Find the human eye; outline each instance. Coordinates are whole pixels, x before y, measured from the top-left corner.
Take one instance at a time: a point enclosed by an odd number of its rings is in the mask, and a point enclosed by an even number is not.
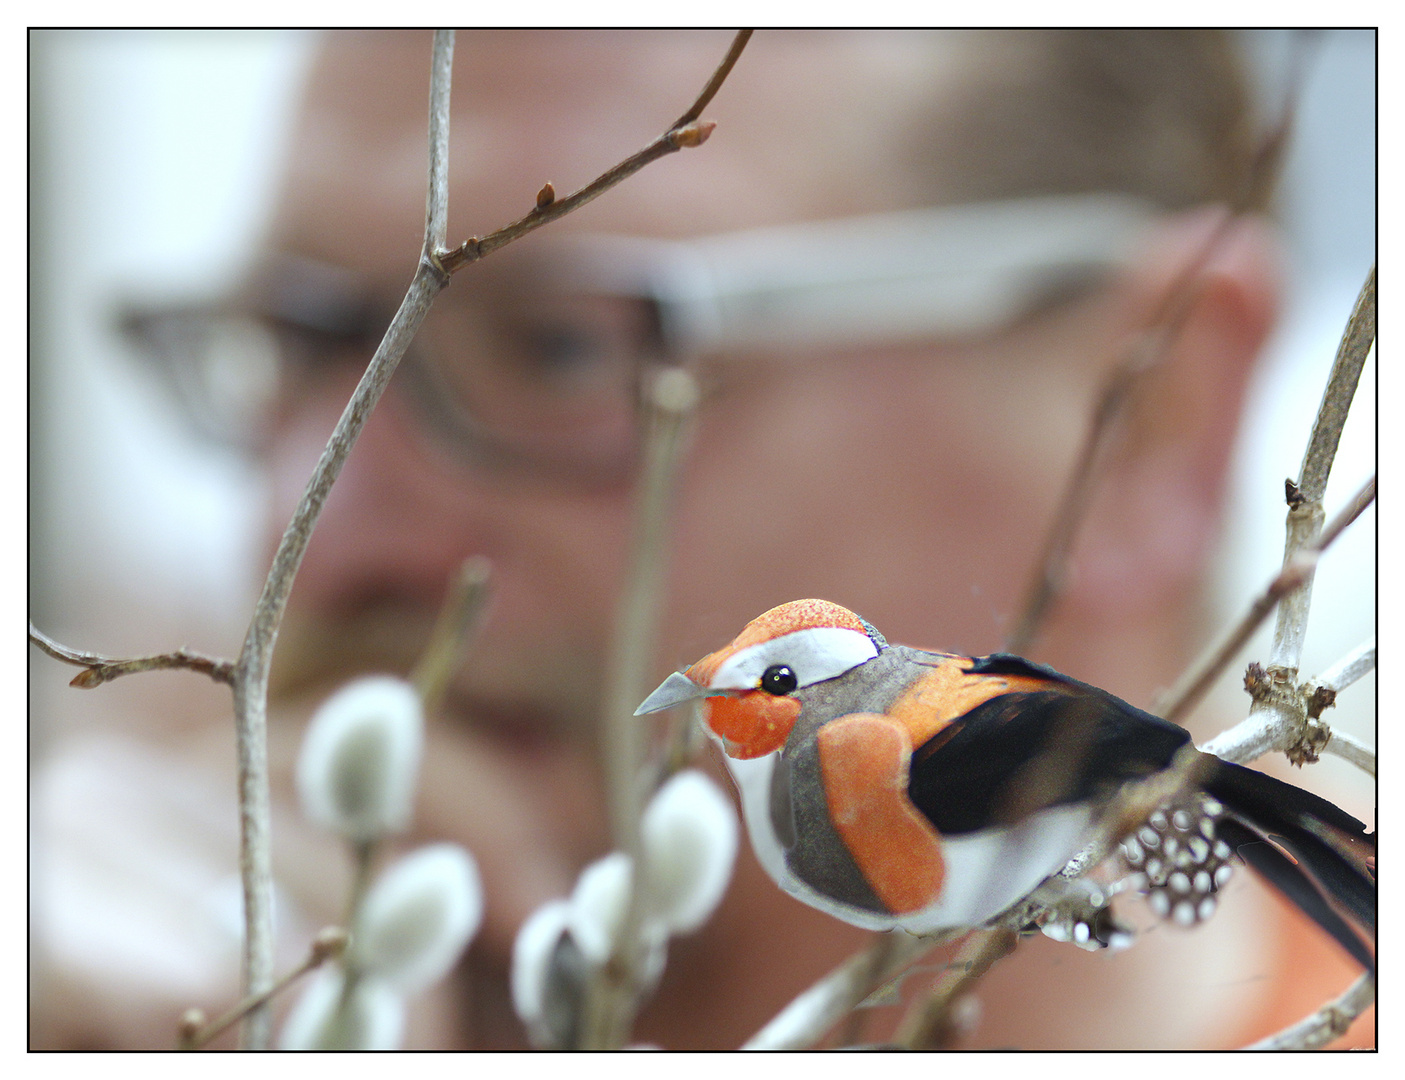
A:
[[[643,347],[645,330],[638,313],[628,305],[610,298],[579,298],[545,301],[507,321],[498,336],[493,361],[541,393],[578,394],[606,388],[617,389],[632,377]]]

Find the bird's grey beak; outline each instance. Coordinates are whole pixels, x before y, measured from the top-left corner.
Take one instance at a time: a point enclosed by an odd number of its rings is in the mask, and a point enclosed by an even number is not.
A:
[[[674,672],[655,691],[650,694],[634,713],[635,716],[651,713],[675,706],[689,701],[708,696],[708,690],[704,687],[700,686],[681,672]]]

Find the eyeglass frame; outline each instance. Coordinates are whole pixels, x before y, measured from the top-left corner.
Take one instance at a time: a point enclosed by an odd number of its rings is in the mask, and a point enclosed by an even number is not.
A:
[[[1152,205],[1131,195],[1097,192],[968,203],[749,229],[683,240],[591,234],[555,236],[553,273],[593,297],[644,301],[655,311],[661,346],[651,363],[696,363],[700,358],[721,354],[814,353],[864,346],[975,338],[997,332],[1063,300],[1086,293],[1124,265],[1156,213]],[[249,285],[233,303],[131,311],[122,328],[151,345],[153,327],[171,318],[243,318],[345,341],[374,340],[384,322],[384,306],[373,302],[355,272],[301,257],[281,254],[260,264]],[[520,467],[570,473],[569,463],[545,462],[512,448],[459,408],[453,417],[431,394],[423,403],[476,459],[498,468]],[[190,373],[181,371],[178,357],[147,347],[147,355],[166,359],[163,372],[190,417],[206,414],[206,429],[219,424],[194,398]],[[414,378],[413,343],[403,365]],[[206,430],[206,434],[233,443],[228,432]]]

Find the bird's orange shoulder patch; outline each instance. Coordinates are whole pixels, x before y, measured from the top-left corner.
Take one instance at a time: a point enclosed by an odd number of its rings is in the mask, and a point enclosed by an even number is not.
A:
[[[915,748],[921,746],[950,723],[991,699],[1005,694],[1060,689],[1058,685],[1045,680],[1025,676],[973,674],[968,670],[974,662],[972,658],[963,656],[945,656],[937,663],[933,664],[909,686],[888,710],[888,715],[906,728]]]

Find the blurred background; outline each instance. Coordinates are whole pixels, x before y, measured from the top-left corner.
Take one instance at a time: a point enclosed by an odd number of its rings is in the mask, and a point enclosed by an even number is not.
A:
[[[115,655],[161,652],[181,645],[229,657],[237,652],[262,573],[257,548],[258,478],[237,456],[196,441],[117,332],[114,316],[125,306],[212,296],[235,279],[263,227],[316,36],[305,32],[51,31],[30,34],[29,584],[31,616],[41,629],[68,645]],[[1322,32],[1308,74],[1276,212],[1290,256],[1284,321],[1258,373],[1238,456],[1221,567],[1220,622],[1232,619],[1275,572],[1283,554],[1283,478],[1296,475],[1334,350],[1376,247],[1376,38],[1373,31]],[[154,674],[83,694],[65,687],[74,671],[30,650],[30,767],[39,768],[55,739],[92,728],[140,730],[154,715],[199,723],[228,709],[227,693],[187,674]],[[1314,674],[1375,632],[1376,510],[1372,507],[1326,559],[1318,575],[1303,672]],[[1326,496],[1329,517],[1376,468],[1376,361],[1366,368]],[[1289,77],[1290,41],[1280,32],[1241,33],[1270,111]],[[45,807],[34,805],[31,818],[31,913],[64,940],[65,914],[46,900]],[[1375,745],[1375,675],[1345,693],[1328,720]],[[1350,766],[1329,757],[1318,767],[1352,812],[1371,820],[1373,801]],[[1265,631],[1232,667],[1218,693],[1248,711],[1240,686],[1244,663],[1267,652]],[[238,899],[231,879],[208,898],[237,926]],[[74,942],[72,948],[114,949],[113,942]]]

